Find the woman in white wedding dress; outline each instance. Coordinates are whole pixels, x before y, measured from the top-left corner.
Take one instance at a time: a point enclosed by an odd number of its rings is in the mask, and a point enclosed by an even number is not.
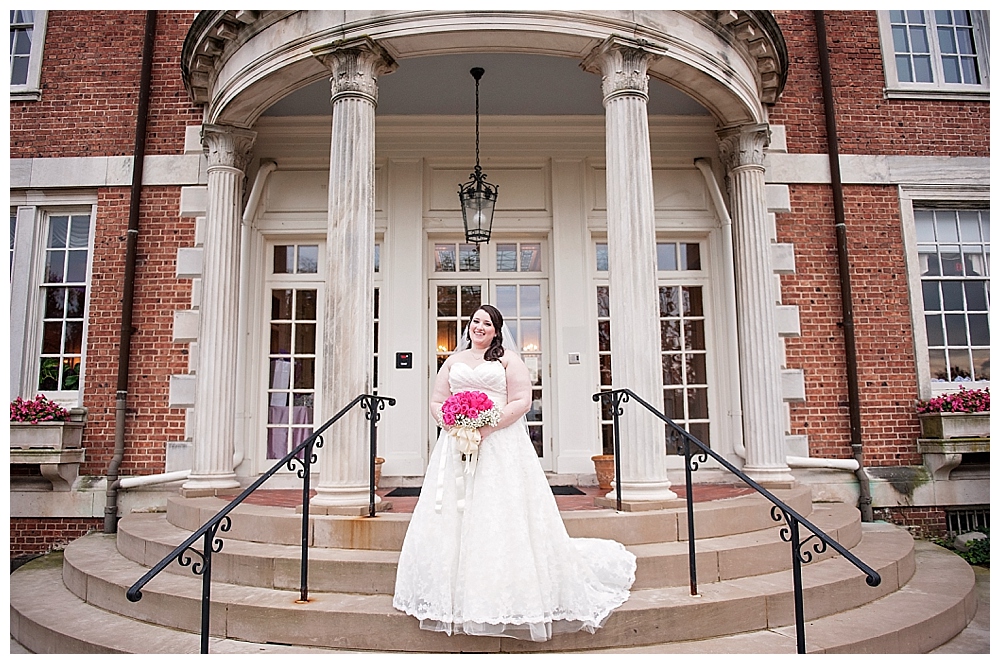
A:
[[[522,420],[530,405],[531,388],[528,370],[515,352],[504,353],[501,312],[488,304],[475,311],[468,328],[471,346],[448,357],[438,373],[431,401],[431,414],[442,427],[441,405],[453,393],[470,390],[484,391],[503,412],[498,426],[482,428],[478,462],[471,474],[448,430],[444,427],[430,458],[420,497],[415,508],[400,552],[393,606],[420,620],[420,627],[427,630],[543,641],[558,633],[585,630],[592,633],[628,598],[636,567],[635,556],[616,541],[569,537]]]

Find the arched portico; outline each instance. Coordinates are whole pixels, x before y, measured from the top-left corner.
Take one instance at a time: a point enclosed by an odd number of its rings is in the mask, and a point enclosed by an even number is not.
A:
[[[532,12],[528,11],[457,12],[453,11],[319,11],[297,12],[263,11],[204,11],[198,16],[185,43],[182,60],[189,92],[195,101],[206,104],[206,123],[249,128],[272,103],[304,86],[330,76],[311,51],[339,40],[350,41],[364,36],[379,44],[397,61],[424,56],[470,52],[538,53],[581,60],[612,34],[663,48],[663,56],[650,66],[648,74],[683,91],[704,105],[724,128],[767,121],[763,104],[774,100],[782,89],[787,64],[784,44],[777,26],[767,12],[727,11],[649,12],[627,11]]]
[[[250,130],[273,103],[316,81],[331,78],[335,128],[332,133],[327,238],[358,245],[339,249],[336,255],[350,258],[354,263],[328,261],[325,283],[338,293],[327,293],[327,302],[366,302],[371,284],[344,275],[371,273],[370,248],[374,240],[374,110],[378,94],[378,76],[392,70],[395,61],[441,54],[503,52],[574,58],[603,79],[608,121],[607,170],[608,244],[629,244],[612,264],[610,282],[636,285],[615,295],[617,330],[622,331],[634,322],[629,312],[656,307],[656,276],[623,271],[627,258],[635,258],[655,273],[652,183],[646,111],[646,75],[665,82],[700,102],[724,129],[766,126],[766,101],[779,94],[784,66],[783,44],[767,13],[751,12],[521,12],[203,12],[196,21],[185,45],[183,61],[192,98],[206,105],[206,124]],[[347,328],[366,342],[345,350],[343,338],[328,332],[326,344],[342,366],[351,365],[351,390],[369,386],[365,364],[370,356],[371,316],[359,308]],[[367,502],[367,485],[350,462],[329,466],[319,488],[335,507]],[[636,459],[622,488],[626,498],[656,500],[672,498],[664,468]],[[766,236],[762,177],[750,182],[751,193],[733,201],[733,222],[755,238]],[[352,115],[350,138],[337,126],[336,102],[347,90],[371,107]],[[738,298],[771,289],[766,269],[741,272],[736,283]],[[778,461],[760,465],[761,479],[787,479],[782,455],[756,454],[752,458]],[[766,310],[740,320],[741,331],[759,328],[765,339],[773,328],[773,311]],[[773,447],[783,442],[778,418],[772,418],[762,437],[746,444]],[[617,342],[624,352],[650,356],[659,353],[657,337],[651,333],[641,348]],[[642,371],[640,394],[653,394],[663,389],[656,372]],[[347,181],[360,186],[347,197],[350,209],[335,203],[333,193]],[[662,434],[645,427],[650,456],[662,455]],[[781,403],[743,409],[755,417],[770,418]],[[762,344],[773,357],[757,358],[775,372],[778,366],[777,345]],[[748,164],[744,152],[738,152],[727,166],[735,173]],[[621,385],[636,388],[638,378],[617,373]],[[624,115],[615,109],[624,94],[631,110]],[[607,57],[608,49],[628,55],[623,61]],[[365,147],[365,159],[351,156],[359,145]],[[359,84],[343,84],[353,76]]]

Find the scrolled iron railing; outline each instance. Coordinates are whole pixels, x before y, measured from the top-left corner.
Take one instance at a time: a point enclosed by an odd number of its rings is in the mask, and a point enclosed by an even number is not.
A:
[[[831,547],[866,575],[866,583],[873,588],[881,583],[880,575],[824,532],[665,415],[627,388],[598,392],[592,398],[595,402],[610,401],[613,424],[616,487],[621,486],[620,459],[619,419],[623,412],[622,404],[634,400],[671,427],[672,440],[681,440],[677,453],[685,457],[686,501],[690,590],[691,596],[698,596],[692,480],[692,474],[710,457],[772,503],[771,518],[777,522],[784,521],[785,525],[779,530],[779,538],[791,544],[793,585],[797,653],[806,653],[801,565],[808,563]],[[616,490],[616,507],[621,512],[621,492]],[[804,526],[812,534],[802,540],[800,526]],[[811,547],[806,546],[815,539]]]
[[[369,423],[370,458],[369,469],[369,517],[375,517],[375,461],[377,450],[376,425],[386,405],[393,406],[397,400],[393,398],[362,393],[291,451],[160,561],[130,587],[126,595],[131,602],[139,602],[142,598],[141,589],[175,560],[183,567],[191,567],[193,574],[202,576],[201,625],[201,654],[208,654],[209,648],[212,556],[223,549],[223,541],[217,534],[228,532],[232,526],[231,512],[272,476],[284,467],[295,472],[303,482],[302,498],[303,502],[301,536],[300,595],[298,602],[308,602],[308,537],[311,467],[317,460],[315,449],[323,447],[322,433],[360,403]],[[199,538],[203,539],[201,551],[193,547]]]

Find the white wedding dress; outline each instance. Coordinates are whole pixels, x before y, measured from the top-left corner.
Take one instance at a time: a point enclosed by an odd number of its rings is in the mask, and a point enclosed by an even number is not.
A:
[[[393,606],[420,620],[420,628],[442,632],[511,637],[543,642],[557,633],[585,630],[592,633],[626,600],[635,577],[636,557],[619,543],[611,540],[569,537],[546,479],[523,423],[519,422],[491,434],[482,444],[474,474],[468,474],[453,437],[443,431],[431,455],[421,493],[411,518],[399,558]],[[449,379],[452,392],[476,390],[485,391],[499,408],[506,404],[506,376],[501,362],[486,362],[473,368],[459,362],[452,366]]]

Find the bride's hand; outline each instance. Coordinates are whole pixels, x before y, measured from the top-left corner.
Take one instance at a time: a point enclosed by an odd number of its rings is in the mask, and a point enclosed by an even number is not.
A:
[[[481,442],[487,438],[490,434],[496,431],[496,427],[491,426],[487,425],[478,429],[481,438]]]

